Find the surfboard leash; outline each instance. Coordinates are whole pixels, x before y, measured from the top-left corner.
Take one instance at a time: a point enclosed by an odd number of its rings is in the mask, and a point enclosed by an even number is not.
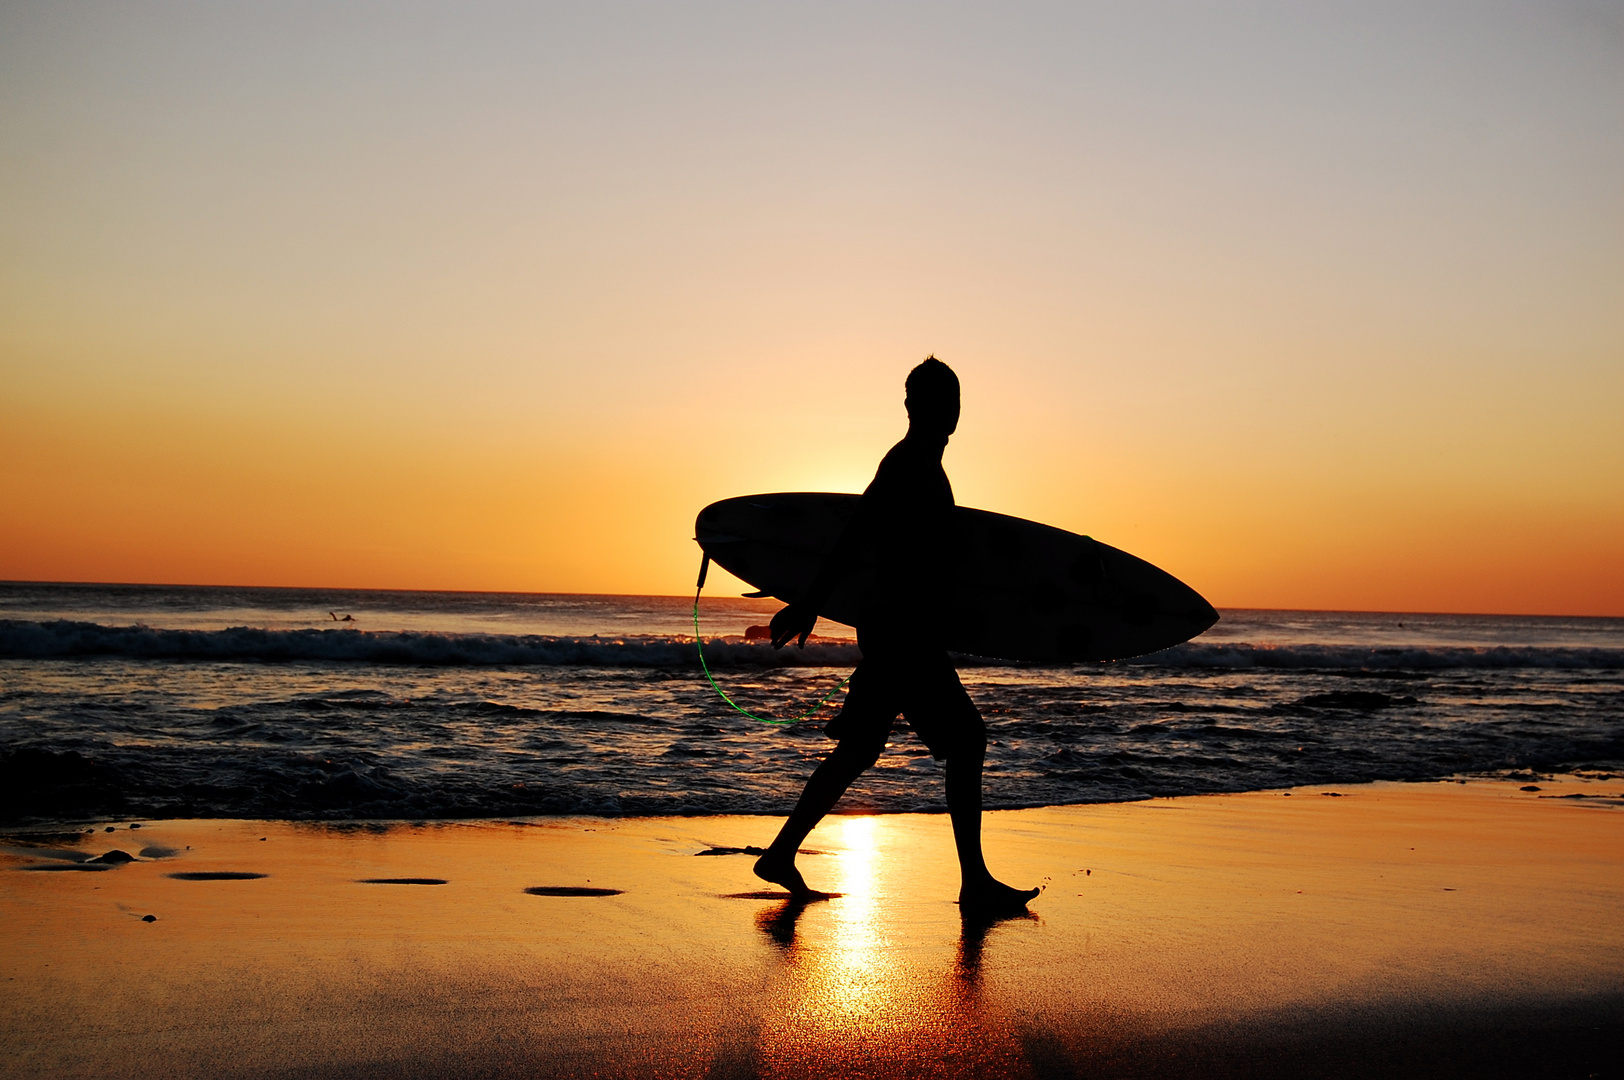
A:
[[[707,577],[710,557],[707,551],[703,558],[697,582],[693,613],[693,622],[696,646],[702,669],[709,684],[729,707],[750,719],[763,723],[775,725],[790,725],[809,719],[822,708],[841,690],[846,686],[852,676],[848,674],[841,682],[805,711],[791,719],[775,719],[756,715],[736,703],[716,681],[704,656],[703,641],[699,624],[699,600]]]

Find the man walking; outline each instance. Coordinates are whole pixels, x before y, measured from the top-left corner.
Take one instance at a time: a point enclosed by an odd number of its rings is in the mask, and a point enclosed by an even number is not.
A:
[[[984,720],[962,685],[941,639],[949,614],[949,584],[953,561],[953,493],[940,460],[960,414],[960,386],[952,369],[932,356],[913,369],[906,379],[907,435],[886,454],[840,539],[805,596],[781,610],[770,623],[774,648],[796,639],[802,647],[815,626],[818,611],[840,581],[868,554],[877,572],[855,624],[862,659],[851,678],[843,708],[825,730],[839,745],[812,774],[794,810],[765,854],[755,864],[755,874],[807,899],[822,895],[808,887],[794,862],[800,844],[860,774],[876,762],[900,713],[937,759],[945,762],[947,800],[961,871],[960,907],[967,912],[992,913],[1020,910],[1039,890],[1019,890],[997,881],[987,869],[981,846],[981,777],[986,745]]]

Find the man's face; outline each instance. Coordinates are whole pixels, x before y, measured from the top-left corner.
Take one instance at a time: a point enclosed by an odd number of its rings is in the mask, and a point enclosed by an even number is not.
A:
[[[954,434],[960,414],[960,403],[957,395],[917,395],[909,394],[904,401],[912,424],[920,429],[947,435]]]

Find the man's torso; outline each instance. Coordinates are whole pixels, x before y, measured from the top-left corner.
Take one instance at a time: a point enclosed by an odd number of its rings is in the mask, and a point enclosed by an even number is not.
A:
[[[864,496],[867,522],[863,541],[874,553],[876,578],[864,605],[859,634],[876,642],[906,631],[909,637],[931,639],[945,612],[952,559],[953,493],[936,448],[916,446],[904,438],[885,456]]]

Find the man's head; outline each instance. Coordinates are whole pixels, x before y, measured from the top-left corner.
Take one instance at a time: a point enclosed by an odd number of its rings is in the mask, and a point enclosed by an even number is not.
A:
[[[950,367],[932,355],[910,372],[905,382],[906,392],[905,403],[912,429],[946,438],[955,431],[960,413],[960,385],[957,377]]]

